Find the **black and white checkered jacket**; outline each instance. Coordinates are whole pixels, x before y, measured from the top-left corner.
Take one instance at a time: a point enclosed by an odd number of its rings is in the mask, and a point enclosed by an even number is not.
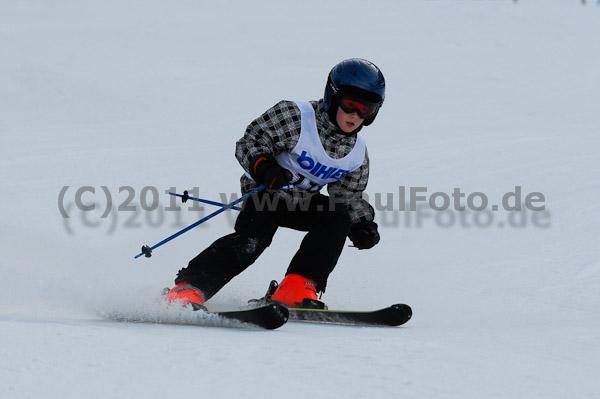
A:
[[[276,155],[282,152],[289,152],[295,147],[299,139],[301,130],[301,112],[293,101],[281,101],[252,122],[247,128],[244,135],[236,144],[236,157],[245,171],[249,172],[249,159],[261,154],[271,154]],[[371,221],[374,217],[374,209],[361,197],[368,183],[369,169],[369,157],[365,153],[365,159],[361,167],[352,172],[343,175],[340,180],[327,185],[329,195],[339,201],[347,204],[353,224],[363,220]],[[335,124],[331,122],[321,100],[310,102],[315,110],[317,127],[322,144],[328,155],[333,158],[341,158],[350,153],[356,143],[356,134],[349,135],[340,133]],[[315,194],[305,190],[294,188],[295,189],[277,190],[277,194],[288,201],[297,201]],[[242,174],[241,181],[242,192],[246,193],[257,187],[256,182]]]

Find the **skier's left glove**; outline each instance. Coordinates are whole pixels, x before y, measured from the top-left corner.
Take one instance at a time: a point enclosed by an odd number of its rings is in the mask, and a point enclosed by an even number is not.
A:
[[[373,247],[378,244],[380,240],[380,236],[377,229],[377,224],[372,221],[363,221],[358,223],[351,225],[350,230],[348,236],[353,243],[356,248],[361,249],[369,249]]]

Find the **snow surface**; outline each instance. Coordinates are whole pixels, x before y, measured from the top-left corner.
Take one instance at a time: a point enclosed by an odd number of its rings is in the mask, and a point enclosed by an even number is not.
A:
[[[282,398],[596,398],[600,396],[600,276],[598,199],[600,195],[600,7],[574,0],[502,1],[273,1],[39,1],[0,1],[0,244],[0,397],[9,398],[277,397]],[[103,320],[102,311],[128,311],[151,305],[162,288],[171,285],[176,272],[213,240],[231,231],[234,213],[224,214],[156,250],[152,259],[133,259],[142,244],[153,244],[199,218],[199,212],[163,210],[171,203],[164,190],[199,188],[200,195],[214,200],[237,193],[241,170],[234,157],[234,144],[251,120],[281,99],[308,100],[321,98],[327,72],[338,61],[351,57],[369,58],[381,67],[387,79],[388,96],[376,123],[364,130],[373,167],[368,193],[392,193],[397,204],[399,187],[427,187],[429,192],[484,192],[497,205],[502,195],[520,185],[524,193],[544,193],[545,212],[422,212],[419,224],[415,212],[378,212],[382,243],[370,251],[345,250],[323,298],[332,308],[370,309],[401,301],[414,307],[415,317],[402,328],[353,328],[289,323],[276,331],[124,324]],[[281,228],[272,245],[253,267],[232,281],[211,302],[215,308],[241,307],[247,299],[263,295],[270,279],[280,279],[302,235]],[[141,210],[142,190],[148,186],[158,189],[159,211]],[[75,204],[76,190],[89,185],[97,191],[82,193],[83,204],[97,203],[97,210],[82,213]],[[117,211],[127,198],[131,189],[136,212]],[[102,186],[112,195],[113,210],[102,219],[107,201]],[[146,206],[152,206],[152,189],[145,189]],[[61,217],[61,204],[71,218]]]

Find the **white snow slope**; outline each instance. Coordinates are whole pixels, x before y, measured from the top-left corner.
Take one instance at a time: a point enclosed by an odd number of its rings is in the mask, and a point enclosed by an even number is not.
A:
[[[221,1],[2,1],[0,7],[0,396],[4,398],[266,398],[597,398],[600,394],[600,280],[598,199],[600,195],[600,7],[574,0],[502,1]],[[237,194],[241,170],[233,155],[235,143],[251,120],[280,100],[316,100],[322,96],[327,74],[335,63],[354,56],[375,61],[387,78],[387,99],[375,123],[361,132],[367,141],[373,167],[368,192],[374,205],[377,192],[381,209],[390,193],[394,210],[378,211],[382,243],[368,252],[346,248],[322,298],[333,308],[371,309],[402,301],[414,307],[414,319],[401,328],[358,328],[290,323],[275,331],[110,323],[101,316],[105,310],[133,311],[151,305],[163,287],[171,286],[177,270],[215,239],[231,231],[235,211],[218,217],[156,250],[152,259],[133,259],[142,244],[154,244],[214,209],[169,211],[170,199],[165,190],[199,188],[198,195],[215,200]],[[263,295],[271,278],[280,280],[303,235],[281,228],[272,245],[257,262],[208,303],[217,308],[241,307],[247,299]],[[451,196],[456,187],[467,195],[483,192],[490,198],[487,211],[432,210],[399,211],[400,187],[422,187]],[[489,211],[519,185],[523,202],[528,193],[543,193],[545,211]],[[81,211],[75,202],[79,188],[94,187],[95,191],[79,192],[83,205],[97,204],[95,211]],[[113,205],[105,218],[108,191]]]

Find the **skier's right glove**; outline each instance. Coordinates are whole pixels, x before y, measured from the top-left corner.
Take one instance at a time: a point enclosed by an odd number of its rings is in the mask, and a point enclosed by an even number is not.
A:
[[[250,159],[249,166],[249,171],[252,178],[260,184],[263,184],[272,189],[277,189],[289,185],[293,177],[290,171],[280,166],[273,155],[269,154],[261,154]]]
[[[361,249],[369,249],[373,247],[380,242],[380,236],[377,229],[377,224],[372,221],[363,221],[358,223],[351,225],[350,230],[348,236],[353,243],[356,248]]]

